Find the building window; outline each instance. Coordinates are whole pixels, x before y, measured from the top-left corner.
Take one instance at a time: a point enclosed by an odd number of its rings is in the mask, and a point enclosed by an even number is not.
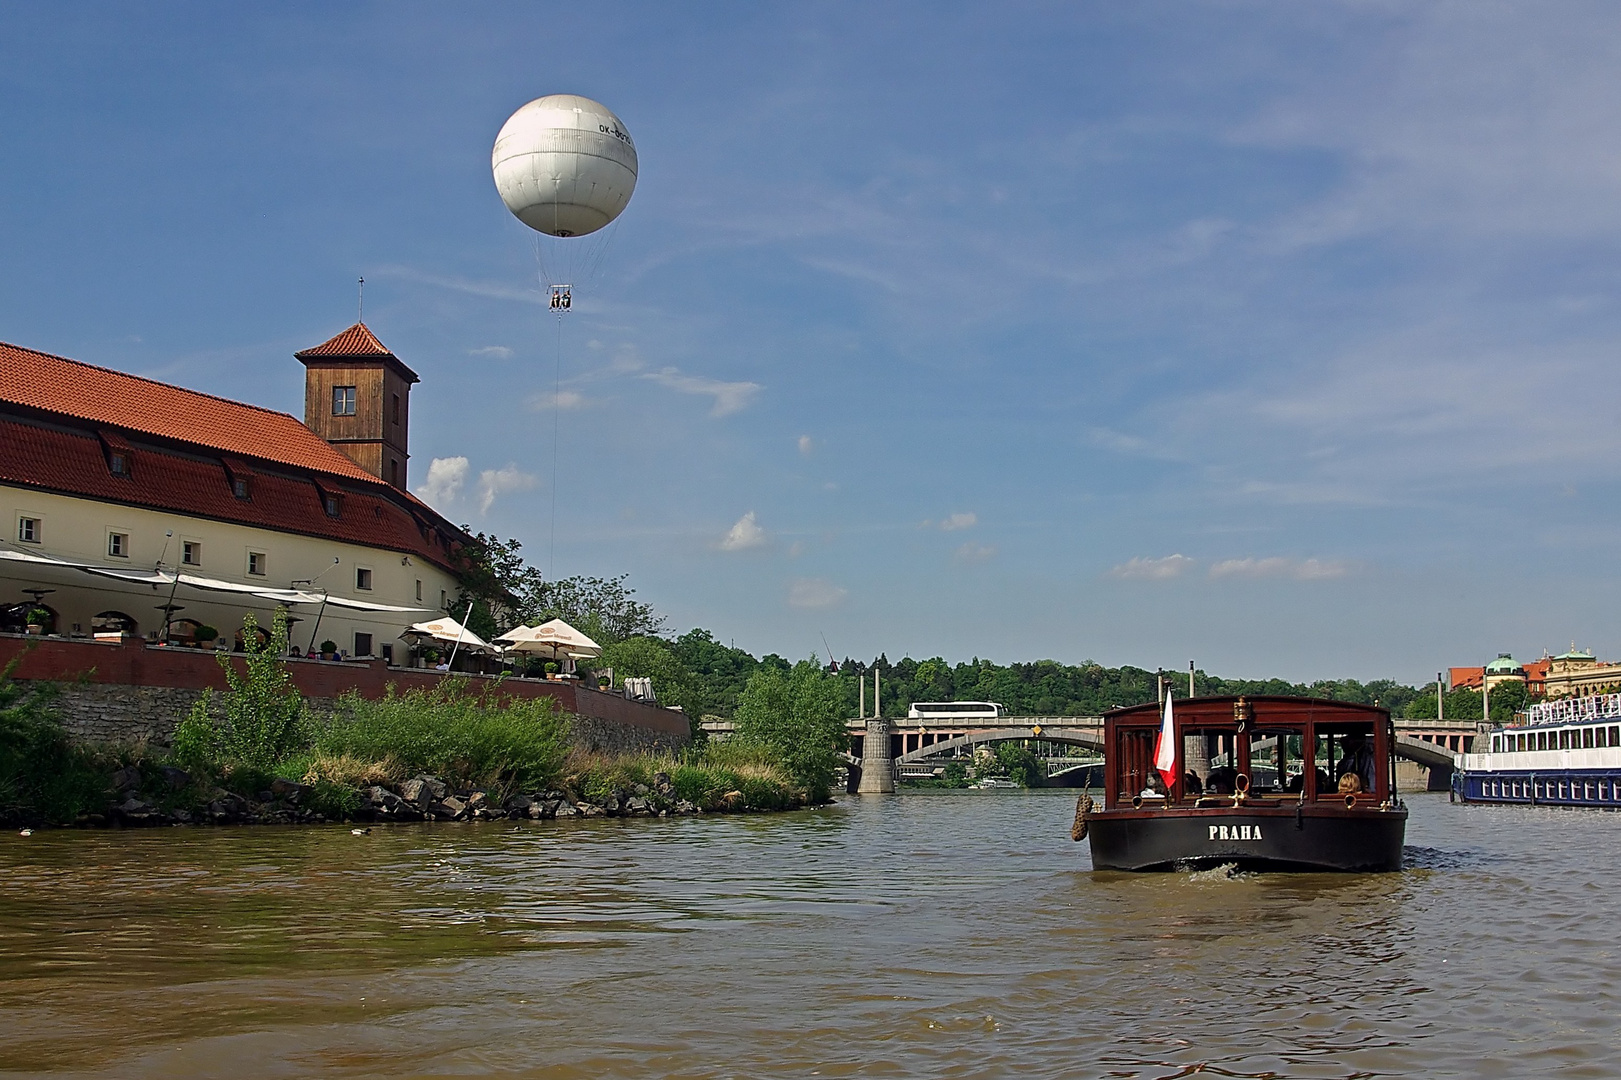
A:
[[[108,538],[107,554],[112,557],[128,558],[129,554],[129,535],[117,532],[109,532]]]
[[[400,424],[401,406],[401,400],[399,394],[393,394],[391,402],[391,422],[395,425]]]
[[[335,518],[340,517],[341,505],[341,501],[339,496],[331,494],[324,495],[324,505],[326,514],[330,517]]]
[[[356,386],[335,386],[333,390],[332,411],[333,416],[351,416],[356,415]]]
[[[41,524],[40,519],[31,517],[19,517],[18,522],[18,541],[30,543],[41,543]]]
[[[240,500],[246,500],[250,497],[249,486],[248,482],[246,478],[235,478],[233,481],[233,491],[234,497]]]
[[[362,590],[372,590],[372,570],[367,568],[356,568],[356,588]]]
[[[354,637],[354,650],[353,655],[357,657],[368,657],[372,655],[373,643],[373,635],[369,633],[355,632]]]
[[[449,607],[447,591],[441,589],[441,602],[440,606],[442,610],[448,611]]]
[[[182,561],[185,566],[201,566],[200,542],[190,541],[182,541]]]
[[[415,582],[415,597],[416,601],[421,602],[423,598],[423,582],[418,578]]]
[[[120,452],[114,452],[109,457],[109,465],[111,473],[116,476],[127,477],[130,473],[128,456]]]
[[[248,552],[247,574],[258,576],[265,576],[267,572],[266,554],[257,552]]]
[[[393,655],[393,648],[391,644],[385,644],[381,646],[382,658],[386,665],[392,666],[394,660]]]

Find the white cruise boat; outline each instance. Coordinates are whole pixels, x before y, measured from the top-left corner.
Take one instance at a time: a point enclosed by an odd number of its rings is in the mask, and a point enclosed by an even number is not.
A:
[[[1455,791],[1467,802],[1540,804],[1621,809],[1621,692],[1553,701],[1529,706],[1521,721],[1490,733],[1485,752],[1464,754],[1455,781]]]

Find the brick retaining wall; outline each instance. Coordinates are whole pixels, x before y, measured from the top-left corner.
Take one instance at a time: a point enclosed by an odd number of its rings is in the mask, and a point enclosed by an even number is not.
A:
[[[52,680],[62,685],[61,712],[71,734],[91,742],[168,744],[177,721],[189,711],[204,689],[226,690],[225,678],[213,651],[148,646],[139,640],[111,643],[62,638],[0,635],[0,668],[18,659],[14,677],[20,680]],[[678,748],[688,742],[691,728],[684,713],[589,689],[576,683],[466,675],[473,689],[487,688],[514,698],[552,697],[561,711],[575,715],[572,731],[575,744],[585,749],[609,752]],[[391,684],[400,691],[437,686],[446,675],[431,670],[391,668],[381,661],[287,660],[292,681],[314,708],[320,708],[351,689],[368,699],[382,698]],[[233,657],[240,672],[242,659]]]

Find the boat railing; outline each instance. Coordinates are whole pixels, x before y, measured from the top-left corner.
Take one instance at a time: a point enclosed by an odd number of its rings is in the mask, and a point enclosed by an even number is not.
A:
[[[1524,714],[1527,727],[1621,717],[1621,693],[1610,693],[1577,698],[1565,698],[1534,704],[1527,707]]]

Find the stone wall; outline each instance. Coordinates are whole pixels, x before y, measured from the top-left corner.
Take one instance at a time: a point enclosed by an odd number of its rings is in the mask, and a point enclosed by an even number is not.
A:
[[[190,712],[204,691],[177,688],[81,683],[59,685],[57,705],[66,730],[77,740],[110,745],[146,745],[167,749],[178,721]],[[570,719],[571,742],[579,749],[602,753],[622,753],[679,749],[689,740],[674,733],[599,717],[575,716]],[[336,698],[306,698],[306,704],[316,713],[331,711]]]
[[[224,690],[225,680],[214,652],[151,646],[138,642],[110,644],[63,638],[31,638],[0,633],[0,667],[15,663],[14,678],[54,682],[60,689],[60,708],[68,731],[77,738],[98,743],[168,746],[176,724],[188,713],[205,689]],[[690,727],[685,713],[586,688],[578,683],[465,675],[472,691],[524,698],[550,697],[561,712],[572,715],[573,742],[582,749],[608,753],[680,748],[690,740]],[[291,658],[287,663],[292,680],[312,709],[325,712],[346,691],[368,698],[380,698],[392,687],[399,692],[438,686],[445,676],[428,670],[389,668],[380,661],[346,663]]]

